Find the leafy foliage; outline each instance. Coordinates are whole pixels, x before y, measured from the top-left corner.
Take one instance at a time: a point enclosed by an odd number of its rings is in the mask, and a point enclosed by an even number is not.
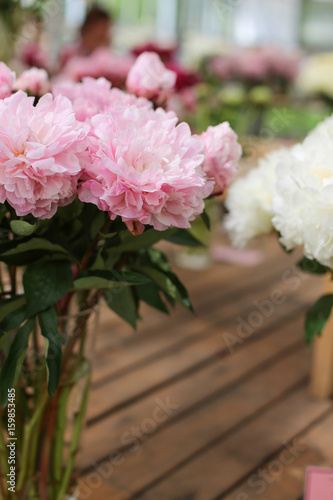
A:
[[[6,405],[6,394],[26,362],[25,358],[31,332],[35,331],[33,341],[45,346],[45,355],[40,361],[44,374],[46,367],[48,392],[53,397],[58,386],[65,358],[64,353],[71,349],[59,328],[62,316],[67,314],[68,306],[76,297],[79,310],[83,312],[93,306],[99,297],[103,297],[109,308],[135,328],[140,317],[140,304],[145,303],[161,312],[166,313],[177,303],[193,312],[192,306],[186,290],[172,270],[167,258],[155,245],[163,240],[186,246],[203,246],[188,230],[173,228],[160,232],[148,226],[140,236],[133,236],[119,217],[111,221],[107,213],[101,212],[94,204],[85,204],[76,199],[71,205],[59,208],[55,216],[48,220],[37,220],[30,215],[18,218],[11,207],[6,204],[0,205],[0,261],[4,272],[10,272],[11,290],[2,290],[0,294],[0,347],[6,360],[2,365],[0,380],[1,404]],[[22,275],[23,291],[16,284],[18,274]],[[43,338],[42,342],[35,339],[36,333]]]
[[[313,340],[316,335],[321,335],[324,328],[329,318],[333,305],[333,294],[328,294],[323,296],[311,307],[306,316],[305,325],[306,340],[309,345]]]

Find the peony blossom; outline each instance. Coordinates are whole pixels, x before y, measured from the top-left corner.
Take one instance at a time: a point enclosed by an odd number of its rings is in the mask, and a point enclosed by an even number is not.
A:
[[[134,57],[130,56],[121,56],[116,54],[105,47],[101,47],[93,52],[90,56],[86,57],[81,56],[73,57],[66,65],[63,70],[62,76],[73,81],[79,81],[86,77],[98,78],[103,77],[110,81],[114,87],[123,87],[125,83],[128,74],[135,61]]]
[[[0,203],[8,202],[16,210],[17,216],[23,216],[31,214],[40,219],[51,218],[55,213],[59,205],[63,206],[70,203],[77,196],[77,181],[82,169],[80,153],[87,147],[84,140],[88,132],[88,127],[80,125],[76,120],[70,103],[67,98],[59,96],[54,99],[50,94],[43,96],[34,108],[34,97],[28,97],[23,91],[19,91],[10,97],[0,101],[0,161],[2,166],[0,174]]]
[[[145,52],[140,55],[131,69],[128,75],[126,83],[126,87],[129,92],[139,97],[144,97],[153,101],[160,105],[164,103],[171,93],[175,86],[177,77],[175,73],[166,68],[158,55],[152,52]]]
[[[14,85],[14,90],[22,90],[32,95],[37,96],[41,96],[50,91],[50,85],[49,78],[47,72],[43,69],[39,69],[35,67],[30,69],[23,72],[17,79]]]
[[[171,226],[182,228],[190,228],[190,222],[204,210],[204,199],[212,193],[213,182],[207,181],[201,167],[204,158],[202,141],[198,136],[192,136],[188,125],[184,123],[177,126],[177,117],[172,113],[167,113],[161,109],[155,111],[134,106],[128,107],[117,106],[109,115],[98,115],[92,118],[96,141],[92,153],[92,163],[86,167],[79,190],[79,197],[83,202],[94,203],[103,211],[108,211],[112,219],[121,216],[123,220],[135,234],[143,231],[145,225],[150,225],[159,230],[164,230]]]
[[[16,76],[15,72],[11,71],[9,67],[4,63],[0,61],[0,99],[3,99],[10,96],[12,93],[13,86],[16,78]]]
[[[245,247],[252,239],[271,232],[273,229],[272,219],[273,215],[273,198],[276,180],[276,170],[278,165],[283,164],[288,164],[291,153],[286,149],[280,149],[269,154],[264,158],[259,161],[258,167],[249,171],[247,175],[236,180],[229,189],[226,201],[226,206],[229,212],[225,219],[225,226],[229,234],[234,245],[238,247]]]
[[[119,105],[126,106],[136,105],[137,107],[149,109],[153,107],[151,102],[143,98],[137,98],[118,89],[111,89],[111,83],[104,78],[94,79],[86,76],[81,83],[77,83],[70,81],[64,81],[56,83],[51,90],[54,95],[64,95],[71,101],[74,109],[77,120],[82,121],[91,119],[94,115],[111,111],[114,107]]]
[[[36,42],[29,42],[25,45],[24,45],[19,55],[20,60],[25,66],[32,67],[47,69],[49,65],[48,56],[47,52]]]
[[[210,127],[200,136],[203,140],[205,147],[206,158],[203,165],[203,168],[207,176],[215,180],[215,194],[222,193],[233,178],[237,170],[237,164],[241,157],[242,153],[242,149],[237,140],[237,136],[228,123],[225,122],[215,127]]]
[[[276,190],[273,203],[274,214],[273,223],[276,228],[281,234],[281,241],[288,250],[300,245],[304,245],[304,252],[307,257],[317,260],[324,265],[333,268],[333,136],[333,119],[329,118],[310,134],[301,145],[294,149],[293,153],[288,162],[281,163],[277,170],[277,179]]]

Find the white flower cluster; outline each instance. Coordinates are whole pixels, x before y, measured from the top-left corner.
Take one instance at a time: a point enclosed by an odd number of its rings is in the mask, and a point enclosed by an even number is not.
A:
[[[226,206],[229,212],[225,219],[225,226],[230,235],[233,244],[238,247],[245,247],[252,239],[268,233],[273,230],[272,219],[273,214],[272,209],[274,188],[276,183],[276,169],[278,164],[286,162],[289,154],[288,149],[281,149],[268,155],[259,161],[259,165],[245,176],[238,179],[229,188]]]
[[[230,189],[227,201],[227,207],[230,212],[225,223],[234,245],[243,246],[253,238],[269,232],[274,228],[281,234],[280,242],[288,249],[292,249],[298,245],[304,245],[304,254],[311,259],[315,259],[324,265],[333,268],[333,115],[319,125],[303,142],[288,150],[281,150],[269,155],[265,159],[260,161],[259,166],[243,178],[237,180]]]

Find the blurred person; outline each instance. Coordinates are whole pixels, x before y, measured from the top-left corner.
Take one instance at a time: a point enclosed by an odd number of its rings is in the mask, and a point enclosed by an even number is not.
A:
[[[79,56],[90,56],[97,49],[103,47],[109,48],[112,43],[112,31],[114,23],[114,18],[107,11],[96,5],[90,8],[87,13],[79,32],[79,40],[69,45],[62,50],[60,56],[60,67],[63,68],[71,58]]]

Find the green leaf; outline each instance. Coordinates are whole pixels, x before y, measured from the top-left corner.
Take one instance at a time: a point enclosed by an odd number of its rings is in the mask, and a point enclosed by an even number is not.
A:
[[[24,359],[24,354],[28,347],[29,337],[35,323],[35,319],[31,318],[18,330],[10,347],[9,352],[0,375],[0,386],[1,404],[3,408],[7,405],[8,399],[8,390],[14,387],[15,381],[15,376],[19,371]]]
[[[21,296],[17,298],[12,298],[1,302],[0,305],[0,321],[2,321],[8,315],[13,311],[14,311],[25,303],[26,300],[24,296]]]
[[[301,269],[303,271],[312,274],[317,274],[321,275],[326,274],[329,270],[329,269],[318,262],[317,260],[304,257],[297,265],[297,267]]]
[[[58,330],[58,318],[54,307],[50,307],[50,308],[40,313],[38,317],[42,335],[46,338],[46,357],[48,380],[48,391],[50,396],[52,398],[59,384],[61,374],[62,356],[62,338]]]
[[[165,239],[168,241],[175,244],[190,247],[204,247],[205,245],[186,229],[180,229],[182,230],[178,230],[175,234]]]
[[[170,279],[176,287],[177,289],[178,294],[176,298],[177,302],[181,303],[180,304],[191,312],[194,313],[193,307],[186,289],[182,283],[177,276],[173,273],[169,272],[168,275]]]
[[[329,294],[320,298],[310,309],[307,313],[305,323],[305,329],[306,341],[309,345],[311,343],[316,335],[321,335],[324,328],[329,318],[333,305],[333,294]]]
[[[169,314],[169,312],[165,304],[160,296],[159,288],[153,283],[149,283],[151,284],[143,285],[137,288],[136,292],[140,300],[146,303],[150,306],[164,313]]]
[[[165,231],[157,231],[153,229],[149,229],[140,235],[134,237],[129,231],[125,231],[121,233],[121,239],[122,241],[120,245],[109,250],[115,252],[120,253],[139,250],[150,247],[160,241],[167,238],[172,236],[179,229],[171,228]]]
[[[77,290],[89,290],[94,289],[101,290],[99,289],[117,288],[125,286],[131,284],[127,283],[123,283],[116,281],[110,281],[106,279],[100,277],[94,276],[89,276],[87,277],[80,278],[74,281],[74,288]]]
[[[6,315],[2,321],[0,323],[0,333],[2,334],[12,330],[19,327],[27,318],[26,311],[26,307],[25,303],[10,313]]]
[[[93,240],[103,226],[105,222],[105,212],[99,211],[96,215],[91,222],[90,227],[90,235]]]
[[[156,283],[159,288],[168,296],[169,296],[176,301],[181,305],[186,308],[193,312],[193,308],[189,299],[188,294],[185,288],[179,280],[176,275],[170,272],[163,272],[156,269],[144,266],[139,267],[135,269],[147,275],[152,281]]]
[[[20,220],[12,220],[10,223],[11,230],[17,235],[22,236],[29,236],[35,232],[37,228],[37,224],[29,224],[28,222]]]
[[[61,261],[41,262],[29,265],[26,270],[23,276],[23,282],[27,304],[27,316],[31,317],[55,304],[58,301],[71,289],[73,282],[72,272],[70,263]]]
[[[157,284],[159,288],[169,295],[174,299],[177,300],[177,296],[178,292],[176,287],[173,283],[171,279],[169,278],[168,274],[163,272],[156,269],[145,266],[141,266],[135,269],[147,275],[151,280]]]
[[[89,275],[81,277],[74,281],[74,287],[79,290],[90,289],[106,289],[117,288],[134,285],[144,284],[150,282],[150,279],[143,275],[138,273],[131,273],[122,271],[94,270],[93,272],[85,273]]]
[[[104,299],[109,308],[126,321],[134,328],[136,328],[137,316],[137,306],[131,287],[127,287],[114,293],[110,290],[104,292]]]
[[[51,255],[57,255],[71,261],[75,261],[75,258],[60,245],[51,243],[47,240],[40,238],[33,238],[25,242],[18,244],[16,247],[4,252],[5,253],[0,254],[0,260],[12,265],[25,265],[33,260],[37,260],[44,256]]]
[[[201,217],[204,223],[206,228],[210,231],[211,229],[211,224],[210,219],[206,211],[204,211],[201,215]]]

